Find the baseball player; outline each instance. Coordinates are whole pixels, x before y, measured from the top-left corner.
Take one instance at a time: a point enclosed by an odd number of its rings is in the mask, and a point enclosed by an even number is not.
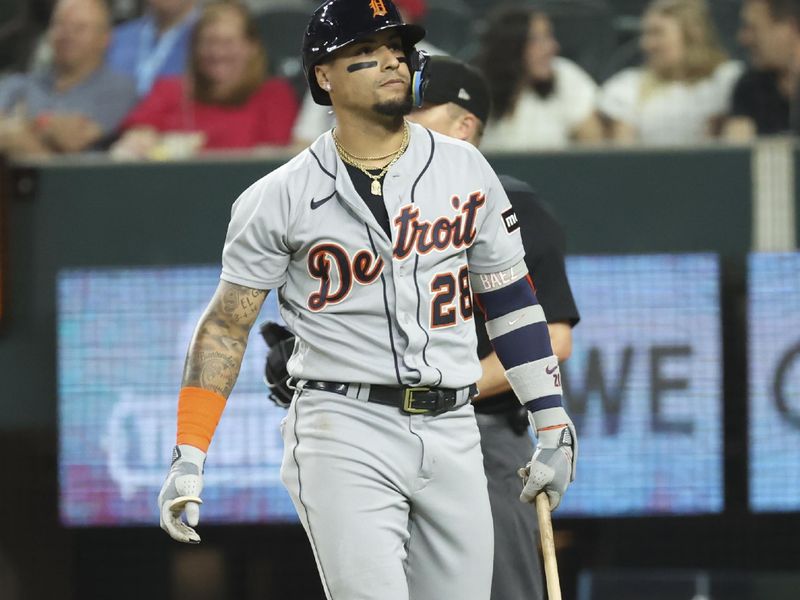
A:
[[[483,319],[479,310],[475,315],[479,357],[484,372],[477,384],[481,394],[473,399],[479,430],[494,526],[494,571],[491,596],[493,600],[535,599],[544,597],[542,572],[537,555],[536,532],[538,525],[534,510],[517,500],[519,482],[514,473],[516,465],[524,463],[534,450],[528,432],[527,409],[521,406],[511,390],[500,363],[490,344]],[[522,225],[521,230],[526,262],[535,279],[538,297],[547,317],[553,350],[561,362],[571,353],[571,329],[580,319],[565,271],[563,231],[526,183],[501,174],[500,179]],[[432,55],[428,65],[424,107],[412,112],[409,119],[433,130],[478,145],[490,111],[490,96],[488,84],[480,72],[456,59]],[[286,364],[294,346],[294,336],[275,322],[262,324],[262,333],[270,349],[265,370],[271,398],[278,405],[288,407],[294,392],[289,388]]]
[[[303,58],[310,88],[317,102],[334,106],[337,128],[320,136],[309,148],[247,189],[234,204],[222,257],[221,284],[198,325],[189,348],[178,404],[178,434],[172,465],[158,498],[162,527],[177,541],[196,543],[205,456],[238,372],[249,332],[269,289],[277,289],[282,316],[297,338],[288,369],[297,390],[281,428],[285,446],[281,474],[309,538],[328,599],[432,600],[446,598],[486,600],[490,595],[493,531],[478,431],[471,402],[480,372],[473,319],[473,300],[485,312],[489,336],[519,401],[528,408],[539,440],[525,471],[523,497],[530,500],[543,490],[555,509],[573,477],[577,445],[575,430],[561,403],[560,375],[544,319],[527,272],[517,219],[495,174],[475,147],[404,121],[411,107],[411,88],[421,92],[425,63],[413,46],[425,35],[422,27],[404,24],[390,0],[328,0],[313,13],[304,37]]]

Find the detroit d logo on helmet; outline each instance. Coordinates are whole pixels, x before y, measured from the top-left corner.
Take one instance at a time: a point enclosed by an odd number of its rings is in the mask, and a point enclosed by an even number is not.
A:
[[[373,11],[373,17],[385,16],[388,12],[384,2],[384,0],[370,0],[369,6]]]

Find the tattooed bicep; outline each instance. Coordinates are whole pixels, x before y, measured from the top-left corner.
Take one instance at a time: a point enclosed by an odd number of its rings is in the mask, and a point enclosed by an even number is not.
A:
[[[220,316],[237,324],[245,326],[252,325],[258,314],[269,290],[262,290],[246,287],[221,280],[212,303],[214,309]]]

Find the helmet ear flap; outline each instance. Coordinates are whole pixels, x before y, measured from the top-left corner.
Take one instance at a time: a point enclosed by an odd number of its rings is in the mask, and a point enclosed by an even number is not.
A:
[[[411,87],[412,101],[414,107],[418,108],[422,107],[424,100],[424,95],[429,83],[427,71],[427,66],[430,58],[428,54],[413,47],[408,54],[409,63],[409,67],[412,77]]]

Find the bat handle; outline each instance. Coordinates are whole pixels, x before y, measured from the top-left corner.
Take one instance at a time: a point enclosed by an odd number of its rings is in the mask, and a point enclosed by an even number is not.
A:
[[[544,567],[546,578],[548,597],[549,600],[561,600],[561,594],[551,517],[550,504],[546,493],[542,492],[536,496],[535,501],[539,525]]]

